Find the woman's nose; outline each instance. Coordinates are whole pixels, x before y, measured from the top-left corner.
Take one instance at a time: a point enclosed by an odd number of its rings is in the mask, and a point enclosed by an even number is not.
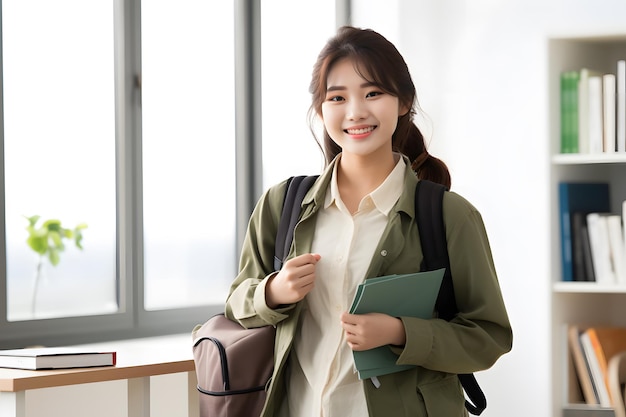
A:
[[[348,110],[346,115],[349,120],[359,120],[364,119],[367,115],[367,109],[365,105],[362,101],[356,100],[351,100],[348,105]]]

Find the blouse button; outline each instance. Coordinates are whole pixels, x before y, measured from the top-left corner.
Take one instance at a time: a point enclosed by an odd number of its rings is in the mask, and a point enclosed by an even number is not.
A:
[[[385,257],[386,255],[387,257],[387,250],[383,250],[380,252],[381,256]]]

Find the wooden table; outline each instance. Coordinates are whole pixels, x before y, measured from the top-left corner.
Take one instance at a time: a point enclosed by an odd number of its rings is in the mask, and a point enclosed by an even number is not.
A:
[[[33,389],[46,388],[107,381],[128,380],[128,417],[150,417],[150,376],[187,372],[188,394],[188,417],[199,417],[199,408],[196,376],[191,347],[191,338],[188,343],[173,343],[161,338],[150,338],[106,344],[90,345],[90,348],[113,350],[117,351],[117,366],[105,367],[34,371],[0,368],[0,417],[25,417],[25,391]]]

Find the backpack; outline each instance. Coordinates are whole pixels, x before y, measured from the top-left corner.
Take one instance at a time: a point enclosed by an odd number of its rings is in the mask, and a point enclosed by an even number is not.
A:
[[[261,415],[274,366],[274,346],[276,329],[272,326],[246,329],[237,323],[228,319],[222,312],[211,317],[203,324],[197,326],[192,330],[193,343],[192,347],[199,394],[200,417],[255,417]],[[275,270],[280,270],[282,263],[284,242],[292,240],[294,228],[299,216],[301,201],[315,179],[314,177],[300,177],[292,182],[286,195],[277,235],[274,260]]]
[[[418,227],[423,254],[423,261],[420,269],[424,271],[445,268],[445,272],[435,306],[440,318],[448,321],[455,317],[458,311],[454,293],[452,277],[450,269],[442,207],[444,192],[448,190],[442,185],[426,180],[419,180],[416,186],[415,201],[416,220]],[[275,258],[275,270],[279,270],[287,256],[293,239],[293,230],[298,220],[302,201],[306,193],[318,176],[298,176],[291,178],[287,188],[281,221],[276,242],[276,252],[280,259]],[[458,377],[467,397],[464,405],[470,414],[479,415],[486,409],[486,399],[473,374],[459,374]],[[289,215],[289,221],[283,218]]]
[[[212,316],[202,326],[196,326],[193,332],[193,352],[199,395],[199,405],[200,417],[249,417],[260,416],[265,400],[274,365],[274,350],[275,328],[271,326],[249,329],[244,328],[236,322],[229,320],[223,313]]]

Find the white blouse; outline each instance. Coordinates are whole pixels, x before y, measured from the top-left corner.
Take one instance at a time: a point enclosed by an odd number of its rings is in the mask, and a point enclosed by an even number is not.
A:
[[[315,287],[305,298],[299,326],[290,357],[290,377],[288,387],[289,417],[362,417],[368,414],[363,384],[372,382],[359,380],[354,367],[352,351],[346,342],[340,322],[341,313],[349,310],[357,287],[364,279],[372,257],[388,221],[388,215],[403,191],[405,163],[401,156],[394,169],[379,187],[361,200],[358,210],[353,216],[347,210],[338,193],[336,163],[329,189],[326,194],[324,207],[319,211],[311,252],[321,254],[321,259],[316,265],[316,276]]]

